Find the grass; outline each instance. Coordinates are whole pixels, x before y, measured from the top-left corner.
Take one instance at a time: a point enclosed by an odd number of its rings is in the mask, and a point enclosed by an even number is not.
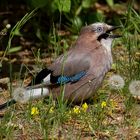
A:
[[[80,105],[69,105],[64,102],[63,98],[57,101],[59,102],[53,101],[51,97],[47,99],[30,102],[24,105],[18,104],[14,105],[10,107],[6,110],[4,116],[0,120],[0,140],[7,139],[5,140],[18,139],[28,139],[26,140],[35,139],[68,139],[77,140],[86,139],[90,140],[103,139],[115,140],[122,139],[126,140],[139,139],[140,135],[140,106],[137,100],[133,98],[129,91],[128,87],[131,80],[136,79],[140,79],[140,65],[139,60],[140,56],[139,51],[140,47],[139,32],[140,19],[139,21],[140,16],[132,9],[124,16],[125,23],[122,23],[123,27],[123,38],[115,42],[113,49],[114,63],[110,72],[107,74],[102,86],[95,95],[90,101],[86,103],[88,107],[84,107],[84,103]],[[108,82],[108,78],[115,73],[119,74],[125,79],[125,85],[122,89],[118,90],[110,89]],[[61,52],[60,43],[56,41],[55,28],[52,34],[53,37],[51,41],[55,48],[55,53],[54,57]],[[37,57],[34,53],[35,59],[39,60],[40,53],[38,50]],[[67,48],[67,41],[65,39],[64,48]],[[134,23],[134,21],[137,17],[137,19]],[[8,44],[8,49],[10,48]]]

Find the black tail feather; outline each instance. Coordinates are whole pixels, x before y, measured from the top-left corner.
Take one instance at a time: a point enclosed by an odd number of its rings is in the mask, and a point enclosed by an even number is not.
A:
[[[31,84],[30,82],[28,86],[37,85],[35,84],[40,84],[45,77],[51,73],[51,70],[49,70],[46,68],[42,70],[37,74],[38,75],[34,78],[33,79],[31,82]]]
[[[1,104],[0,106],[0,110],[1,110],[10,106],[16,103],[17,102],[13,99],[11,99],[5,103]]]

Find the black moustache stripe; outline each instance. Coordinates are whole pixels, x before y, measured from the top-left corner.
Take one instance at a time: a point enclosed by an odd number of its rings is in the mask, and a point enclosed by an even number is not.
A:
[[[105,40],[108,36],[109,38],[109,34],[105,33],[103,34],[102,34],[96,39],[99,41],[104,38]]]
[[[118,38],[123,36],[119,35],[111,35],[107,33],[103,33],[105,34],[101,34],[97,39],[99,42],[101,39],[112,38]]]

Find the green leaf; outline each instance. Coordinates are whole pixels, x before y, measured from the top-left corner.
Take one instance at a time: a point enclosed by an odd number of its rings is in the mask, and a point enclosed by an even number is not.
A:
[[[69,12],[71,7],[71,0],[63,0],[63,7],[62,11],[67,12]]]
[[[13,47],[9,49],[7,53],[10,54],[8,53],[12,53],[20,51],[22,48],[21,46],[16,46],[18,47]]]
[[[91,0],[83,0],[82,3],[82,7],[85,8],[89,8],[91,5]]]
[[[57,9],[61,12],[69,12],[71,7],[71,0],[55,0],[55,5],[56,3]]]
[[[22,35],[19,29],[14,29],[16,30],[12,33],[17,36],[22,36]]]
[[[111,7],[114,5],[114,0],[106,0],[107,4]]]

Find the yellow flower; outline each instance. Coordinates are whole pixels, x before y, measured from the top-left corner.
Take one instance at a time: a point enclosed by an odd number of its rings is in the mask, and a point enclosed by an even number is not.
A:
[[[107,106],[106,102],[104,100],[101,104],[101,108],[103,108]]]
[[[87,103],[86,102],[82,105],[82,109],[85,113],[87,111],[88,107]]]
[[[77,106],[76,105],[73,109],[73,111],[75,114],[79,114],[80,112],[80,108]]]
[[[31,115],[38,115],[39,113],[39,111],[37,107],[32,107],[31,111]]]
[[[49,113],[53,113],[54,111],[54,107],[52,106],[49,111]]]

